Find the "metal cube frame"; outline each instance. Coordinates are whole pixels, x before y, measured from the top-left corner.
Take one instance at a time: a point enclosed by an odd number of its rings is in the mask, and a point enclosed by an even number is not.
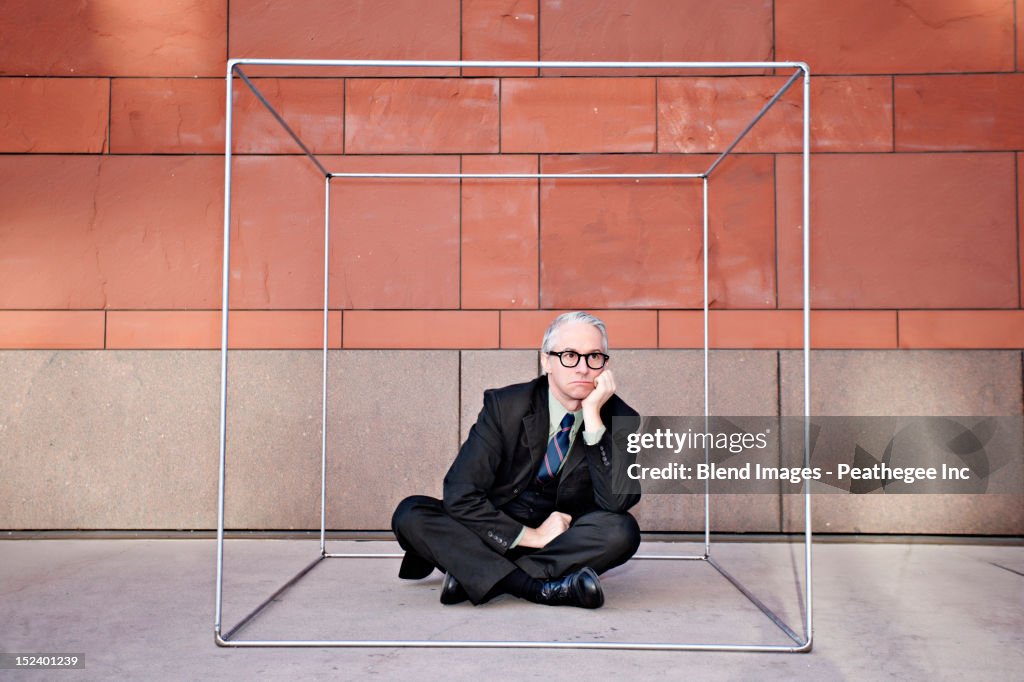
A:
[[[258,614],[324,559],[343,558],[378,559],[400,558],[402,554],[331,553],[326,550],[326,477],[329,256],[330,240],[330,184],[334,178],[539,179],[662,179],[701,180],[703,193],[703,345],[705,418],[709,417],[708,266],[708,178],[793,84],[802,79],[803,95],[802,125],[803,345],[804,463],[809,464],[810,371],[809,246],[810,70],[804,62],[584,62],[542,61],[233,59],[228,61],[226,77],[226,110],[223,275],[217,548],[214,633],[216,645],[224,647],[406,647],[429,648],[514,648],[712,651],[807,653],[813,646],[811,493],[809,481],[804,483],[804,567],[805,573],[803,634],[798,634],[711,556],[710,527],[710,492],[705,481],[704,506],[704,553],[696,555],[636,555],[633,560],[706,561],[766,615],[794,644],[788,645],[580,641],[410,640],[245,640],[234,636]],[[330,173],[256,87],[243,70],[247,66],[291,67],[494,68],[750,70],[794,69],[793,73],[721,154],[701,173],[618,173],[612,174],[546,173]],[[325,178],[324,223],[324,268],[320,555],[222,635],[222,624],[228,347],[229,285],[230,273],[233,93],[235,76],[242,80]]]

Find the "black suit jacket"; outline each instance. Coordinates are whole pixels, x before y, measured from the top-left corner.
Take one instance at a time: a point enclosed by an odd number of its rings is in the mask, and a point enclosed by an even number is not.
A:
[[[549,424],[547,376],[542,376],[530,382],[485,391],[484,404],[477,421],[444,479],[444,507],[448,513],[473,531],[498,552],[505,554],[524,526],[500,509],[523,492],[537,474],[547,447]],[[556,509],[574,516],[600,509],[623,513],[639,501],[639,486],[626,476],[626,469],[635,459],[626,452],[624,438],[639,427],[639,414],[614,394],[601,409],[601,416],[607,430],[598,444],[586,445],[581,431],[577,434],[569,458],[559,475]],[[620,441],[613,457],[613,441]]]

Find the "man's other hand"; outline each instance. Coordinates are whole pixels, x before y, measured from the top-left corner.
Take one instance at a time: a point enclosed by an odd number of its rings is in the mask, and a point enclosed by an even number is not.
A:
[[[572,516],[556,511],[551,513],[541,525],[535,529],[527,527],[518,546],[537,549],[545,547],[549,543],[568,529],[572,520]]]
[[[581,403],[585,425],[585,430],[594,432],[605,426],[600,417],[600,409],[610,398],[615,393],[616,387],[614,377],[611,369],[606,369],[595,378],[595,388]]]

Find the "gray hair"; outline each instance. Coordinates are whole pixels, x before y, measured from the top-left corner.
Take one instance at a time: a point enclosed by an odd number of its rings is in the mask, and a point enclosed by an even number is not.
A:
[[[544,335],[541,347],[541,352],[545,353],[553,349],[554,341],[554,336],[558,329],[567,324],[578,322],[589,324],[598,329],[601,335],[602,343],[602,351],[608,352],[608,343],[606,327],[603,321],[591,314],[583,311],[576,311],[562,314],[555,318],[550,325]]]

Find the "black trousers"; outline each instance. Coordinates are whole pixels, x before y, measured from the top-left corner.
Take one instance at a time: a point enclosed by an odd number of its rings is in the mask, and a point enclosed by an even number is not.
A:
[[[601,573],[624,563],[635,554],[640,542],[640,533],[637,521],[628,513],[616,513],[600,510],[584,514],[574,519],[569,529],[542,549],[514,548],[502,554],[495,551],[477,535],[445,512],[441,501],[430,496],[410,496],[400,503],[393,515],[392,528],[400,545],[407,552],[400,577],[424,578],[436,567],[451,573],[460,583],[473,603],[478,605],[496,584],[518,567],[535,579],[546,580],[558,578],[587,566]]]

